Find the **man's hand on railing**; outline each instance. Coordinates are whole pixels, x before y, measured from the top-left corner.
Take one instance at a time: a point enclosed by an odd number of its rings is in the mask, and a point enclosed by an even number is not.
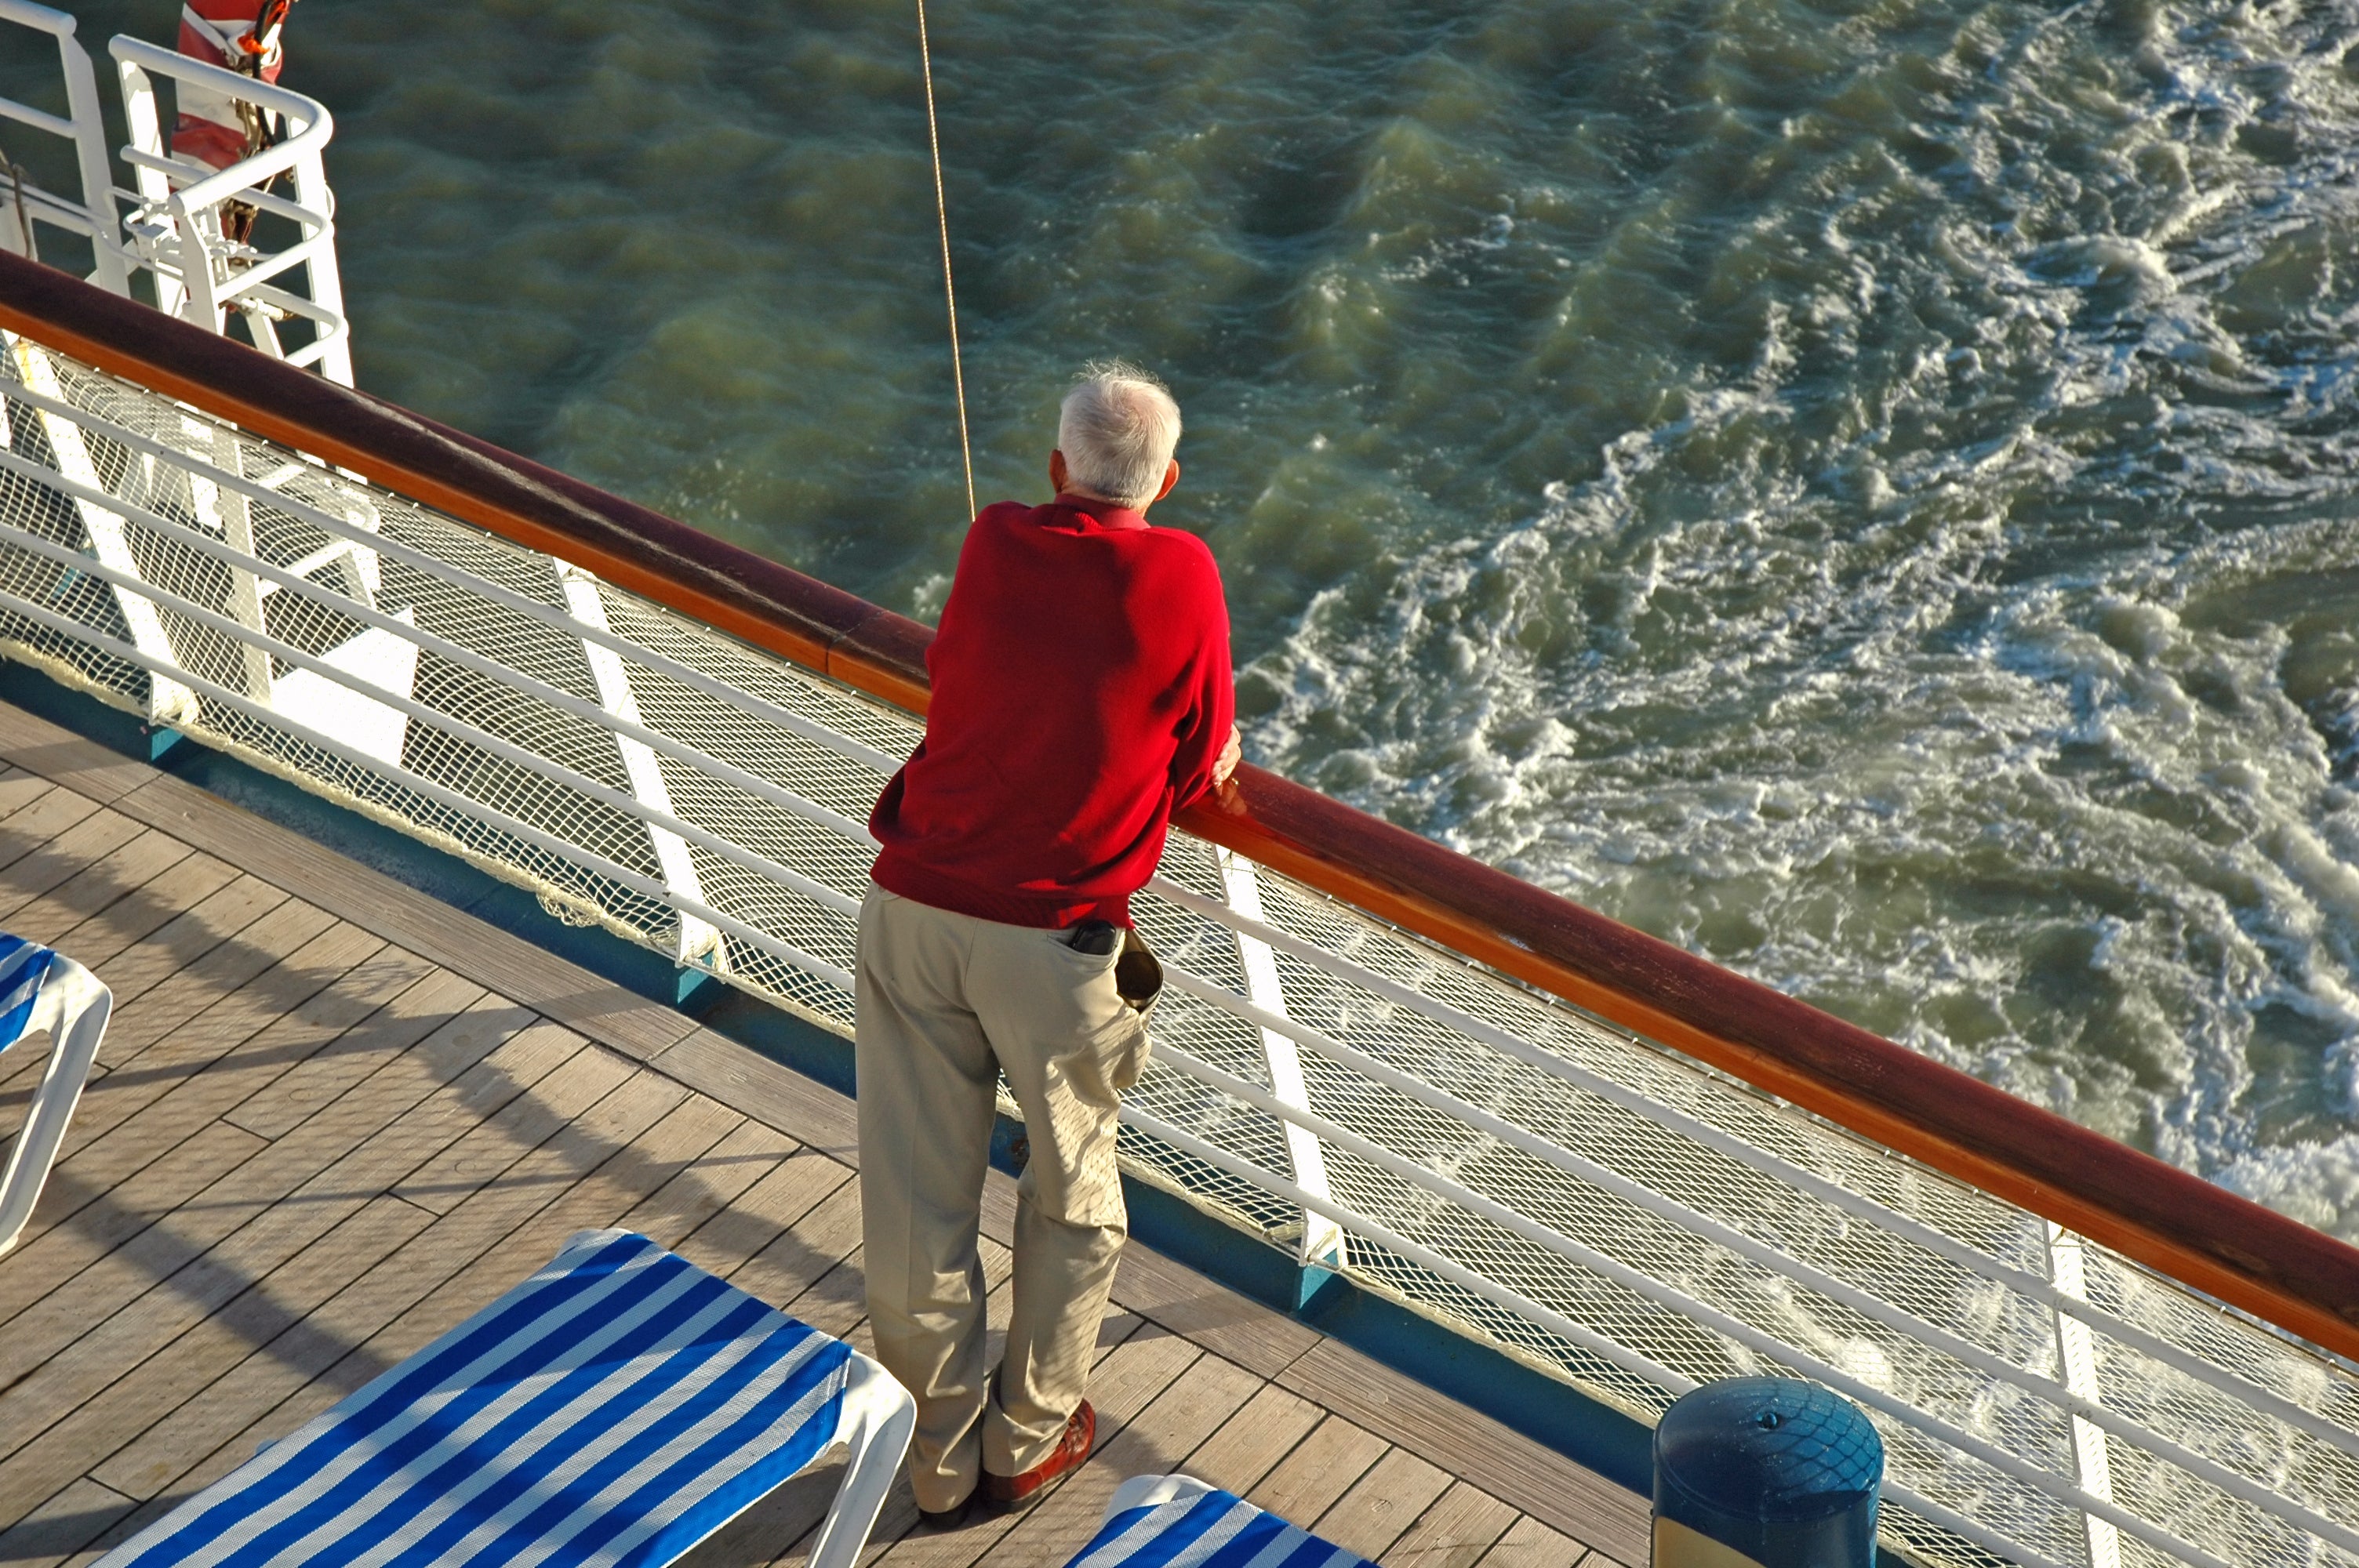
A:
[[[1216,787],[1226,784],[1241,762],[1241,731],[1233,724],[1231,733],[1212,765],[1212,782]]]

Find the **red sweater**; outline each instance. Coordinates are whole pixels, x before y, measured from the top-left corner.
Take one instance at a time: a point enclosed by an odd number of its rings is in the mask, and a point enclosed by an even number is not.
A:
[[[1204,794],[1234,717],[1228,619],[1217,568],[1209,548],[1191,534],[1149,525],[1137,511],[1067,494],[1041,508],[1004,502],[985,509],[970,527],[928,663],[932,690],[925,739],[881,794],[869,825],[884,847],[871,874],[884,889],[933,906],[1006,924],[1057,929],[1092,917],[1129,925],[1128,899],[1155,871],[1171,813]]]

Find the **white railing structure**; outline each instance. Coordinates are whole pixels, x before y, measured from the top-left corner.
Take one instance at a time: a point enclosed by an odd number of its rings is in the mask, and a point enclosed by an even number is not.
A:
[[[69,14],[27,0],[0,0],[0,21],[49,35],[55,41],[69,111],[65,116],[0,97],[0,117],[71,143],[82,189],[79,200],[45,190],[15,168],[0,168],[0,249],[40,260],[38,226],[56,228],[88,243],[94,261],[89,281],[127,298],[143,274],[159,308],[222,334],[234,314],[255,347],[347,385],[353,383],[351,346],[335,246],[334,203],[321,154],[333,134],[332,118],[316,100],[128,37],[110,41],[131,140],[118,151],[134,181],[128,189],[114,184],[93,70]],[[170,153],[169,126],[156,92],[156,77],[252,110],[278,131],[274,144],[223,170]],[[224,224],[224,211],[252,207],[264,220],[242,241]],[[300,322],[306,337],[289,345],[281,330]]]
[[[1155,1057],[1125,1108],[1125,1169],[1223,1219],[1646,1421],[1695,1382],[1779,1368],[1818,1379],[1867,1408],[1888,1445],[1886,1541],[1925,1562],[2029,1564],[2359,1565],[2359,1371],[2029,1215],[1184,834],[1136,907],[1172,988],[1154,1017]],[[880,784],[920,734],[913,719],[582,572],[18,339],[0,363],[0,648],[107,702],[151,717],[536,892],[546,906],[707,970],[841,1034],[852,1028],[854,914],[873,850],[863,824]]]
[[[117,68],[132,141],[120,153],[134,170],[138,203],[123,220],[133,254],[157,280],[158,307],[218,333],[225,330],[227,312],[238,312],[255,347],[349,385],[353,376],[334,240],[333,202],[321,154],[334,132],[326,108],[309,97],[121,35],[108,45]],[[157,75],[249,105],[281,126],[277,143],[220,171],[171,155],[152,79]],[[257,222],[252,238],[241,242],[224,230],[223,211],[240,204],[291,224],[295,237],[273,252],[254,242],[268,231]],[[290,351],[282,341],[278,327],[290,320],[309,324],[310,341]],[[283,287],[299,268],[306,275],[306,293]],[[292,184],[291,196],[275,195],[272,187],[283,177]]]
[[[82,193],[79,200],[54,194],[32,184],[17,165],[0,172],[6,184],[5,211],[0,211],[0,248],[31,259],[39,260],[39,225],[60,230],[91,244],[95,260],[91,280],[116,294],[128,294],[128,270],[122,250],[95,78],[88,56],[75,38],[76,18],[66,13],[26,0],[0,0],[0,36],[13,36],[19,27],[49,36],[55,43],[68,112],[64,117],[15,100],[0,98],[0,118],[70,144]]]

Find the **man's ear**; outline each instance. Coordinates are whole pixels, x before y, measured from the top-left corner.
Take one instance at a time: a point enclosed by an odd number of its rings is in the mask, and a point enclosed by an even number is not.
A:
[[[1068,465],[1060,449],[1052,449],[1049,461],[1049,474],[1052,483],[1053,494],[1061,494],[1065,492],[1069,478]]]
[[[1179,481],[1180,473],[1180,464],[1175,460],[1170,462],[1162,483],[1154,499],[1158,502],[1170,494]]]

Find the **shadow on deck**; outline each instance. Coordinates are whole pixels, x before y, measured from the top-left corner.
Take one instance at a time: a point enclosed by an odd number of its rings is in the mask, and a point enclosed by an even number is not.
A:
[[[846,1099],[594,975],[170,777],[0,704],[0,928],[60,947],[113,987],[118,1010],[60,1163],[17,1250],[0,1260],[0,1565],[83,1563],[430,1339],[539,1265],[577,1228],[631,1227],[826,1331],[865,1346],[852,1106]],[[1605,1568],[1646,1560],[1644,1501],[1396,1372],[1136,1245],[1125,1258],[1090,1391],[1100,1413],[1101,1450],[1082,1473],[1031,1514],[939,1534],[919,1531],[905,1488],[888,1503],[867,1556],[898,1568],[1056,1568],[1091,1535],[1112,1488],[1128,1475],[1182,1468],[1399,1568]],[[779,1489],[688,1560],[701,1568],[799,1563],[834,1479],[832,1470]],[[994,1174],[984,1225],[995,1328],[1004,1325],[1012,1184]],[[30,1045],[0,1056],[0,1127],[16,1128],[46,1052]]]

